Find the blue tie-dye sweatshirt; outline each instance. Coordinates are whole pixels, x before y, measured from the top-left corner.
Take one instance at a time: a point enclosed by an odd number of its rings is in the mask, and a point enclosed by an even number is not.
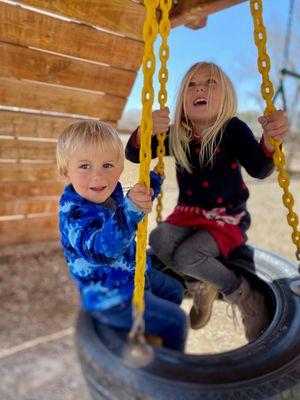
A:
[[[129,298],[133,292],[136,248],[135,240],[137,224],[142,220],[145,214],[141,209],[132,202],[128,196],[124,197],[121,185],[119,182],[111,196],[116,207],[108,207],[103,204],[97,204],[87,200],[76,193],[72,185],[66,187],[61,197],[59,207],[60,229],[62,236],[62,243],[71,274],[78,283],[82,301],[83,308],[88,311],[102,311],[120,303]],[[162,180],[158,175],[151,171],[151,186],[154,190],[153,200],[158,194]],[[151,260],[147,259],[147,267]]]

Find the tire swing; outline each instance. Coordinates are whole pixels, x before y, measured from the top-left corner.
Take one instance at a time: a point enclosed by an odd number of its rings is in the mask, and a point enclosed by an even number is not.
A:
[[[265,293],[271,321],[266,330],[254,341],[240,348],[223,353],[208,355],[188,355],[160,347],[152,347],[153,357],[147,364],[139,368],[132,368],[124,363],[123,356],[130,348],[127,338],[127,332],[111,328],[94,320],[87,313],[81,312],[77,321],[76,344],[81,367],[93,399],[114,400],[263,400],[296,400],[300,398],[300,281],[297,265],[267,251],[247,246],[243,246],[227,263],[232,268],[237,268],[258,288]],[[273,87],[268,78],[269,60],[265,50],[266,36],[262,20],[262,7],[261,0],[250,0],[251,8],[255,26],[255,40],[259,50],[259,69],[263,77],[262,93],[267,103],[265,115],[274,110],[271,99]],[[293,228],[292,240],[297,247],[297,258],[300,259],[300,234],[297,229],[298,219],[292,209],[294,200],[288,190],[288,176],[284,170],[284,157],[279,144],[275,143],[275,162],[279,172],[279,185],[284,188],[283,202],[289,210],[288,221]],[[147,11],[144,27],[145,55],[143,61],[143,71],[153,73],[154,64],[153,47],[157,29],[155,13],[159,0],[144,0]],[[143,91],[143,114],[146,130],[151,137],[151,118],[144,117],[151,114],[153,97],[152,76],[143,82],[150,94]],[[140,321],[139,316],[143,311],[142,295],[143,291],[143,271],[138,271],[140,276],[135,277],[136,288],[133,302],[137,305],[137,316],[136,321]],[[160,0],[164,20],[168,2],[169,8],[171,0]],[[142,324],[136,322],[136,333]],[[142,138],[147,141],[142,127]],[[141,257],[144,250],[139,245]],[[151,41],[150,50],[146,45]],[[152,61],[148,62],[146,57],[150,57]],[[147,170],[143,176],[149,176]],[[167,54],[165,49],[162,54]]]

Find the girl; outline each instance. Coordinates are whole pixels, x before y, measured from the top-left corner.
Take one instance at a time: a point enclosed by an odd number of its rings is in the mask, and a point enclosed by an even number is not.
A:
[[[212,63],[200,62],[192,66],[184,77],[180,87],[174,118],[174,124],[168,132],[166,142],[166,154],[175,156],[179,196],[177,205],[171,215],[150,233],[150,245],[157,258],[177,272],[195,280],[187,285],[193,288],[194,298],[190,319],[192,328],[199,329],[207,323],[211,314],[213,302],[219,290],[227,302],[237,305],[241,313],[246,335],[249,341],[253,340],[265,329],[268,319],[263,296],[248,284],[246,279],[229,269],[219,260],[220,256],[227,257],[230,252],[243,244],[247,239],[246,232],[250,224],[250,217],[246,207],[249,192],[241,174],[241,167],[245,168],[249,175],[262,179],[270,175],[274,168],[272,156],[274,150],[269,141],[270,136],[278,140],[286,139],[288,131],[288,123],[283,111],[277,111],[267,118],[262,117],[258,119],[263,129],[262,139],[258,142],[247,125],[236,117],[237,104],[235,91],[230,80],[220,67]],[[126,150],[126,157],[133,162],[139,162],[140,132],[138,128],[130,137]],[[154,134],[167,131],[169,124],[169,109],[153,112],[153,128]],[[156,157],[157,138],[153,136],[152,141],[152,157]]]

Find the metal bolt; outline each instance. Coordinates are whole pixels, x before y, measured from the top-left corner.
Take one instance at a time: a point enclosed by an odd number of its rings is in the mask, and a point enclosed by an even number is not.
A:
[[[300,280],[295,280],[297,281],[293,281],[290,285],[290,288],[294,294],[297,294],[295,295],[300,296]]]

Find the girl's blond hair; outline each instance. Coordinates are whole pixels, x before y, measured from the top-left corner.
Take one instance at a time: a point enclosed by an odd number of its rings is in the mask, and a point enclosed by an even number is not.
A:
[[[120,163],[124,164],[124,150],[122,142],[117,132],[110,125],[98,120],[83,120],[71,124],[64,130],[60,136],[57,144],[56,153],[57,164],[59,172],[62,175],[66,173],[68,169],[69,158],[73,151],[81,147],[89,145],[99,149],[101,151],[105,151],[108,149],[112,150],[118,154]]]
[[[229,78],[220,67],[213,63],[202,62],[198,62],[189,69],[182,80],[178,95],[174,117],[174,123],[171,128],[170,141],[170,147],[171,153],[175,158],[177,163],[183,168],[191,173],[191,167],[188,161],[187,153],[189,152],[189,143],[193,136],[193,129],[192,124],[187,115],[185,104],[185,100],[190,81],[192,77],[201,67],[206,66],[210,67],[212,77],[217,77],[221,85],[221,104],[219,112],[215,122],[201,133],[201,150],[199,156],[199,161],[201,166],[210,164],[212,167],[214,160],[214,156],[218,145],[220,141],[227,122],[236,115],[237,105],[236,93],[232,83]],[[222,134],[218,137],[219,132]]]

